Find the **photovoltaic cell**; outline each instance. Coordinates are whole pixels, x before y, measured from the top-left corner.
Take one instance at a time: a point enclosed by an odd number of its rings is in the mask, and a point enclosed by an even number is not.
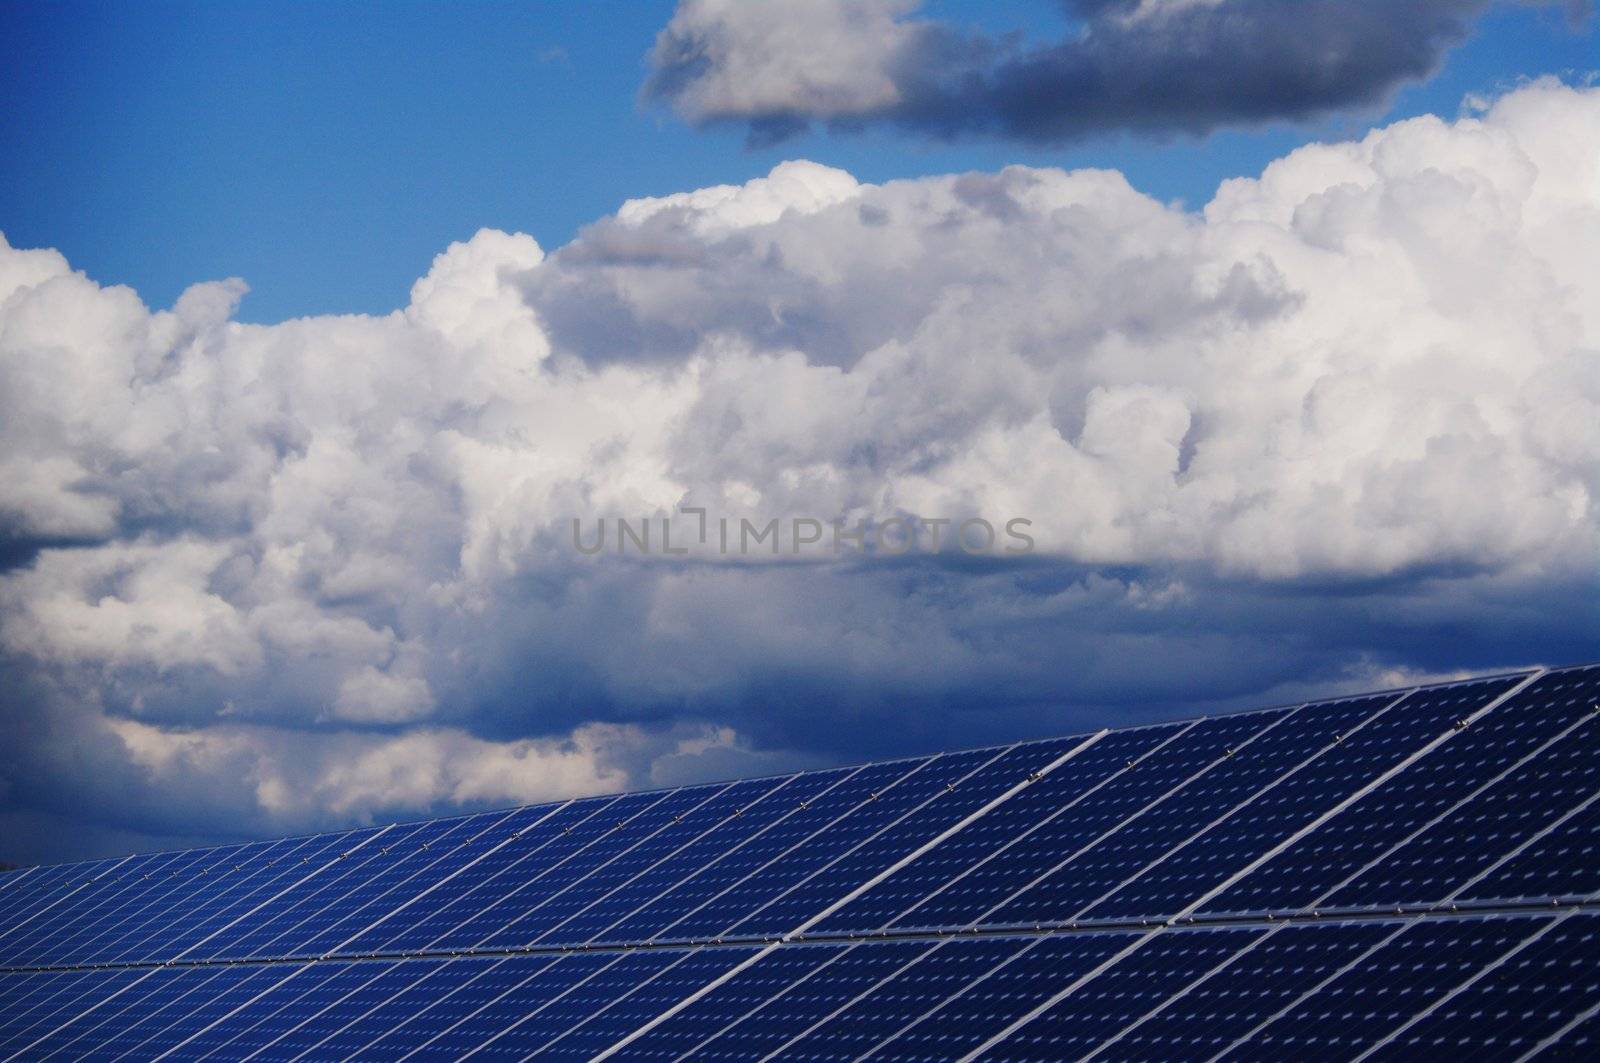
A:
[[[806,1029],[847,1004],[888,975],[906,966],[934,947],[934,943],[925,941],[862,943],[841,952],[807,974],[789,984],[758,1007],[718,1031],[713,1037],[697,1046],[693,1054],[695,1059],[732,1060],[764,1056],[783,1047],[794,1033]]]
[[[1543,936],[1525,939],[1525,947],[1462,982],[1452,994],[1437,1001],[1410,1024],[1392,1034],[1371,1058],[1385,1060],[1501,1055],[1511,1059],[1531,1049],[1563,1024],[1564,1018],[1600,1003],[1600,966],[1595,963],[1594,943],[1600,928],[1600,916],[1575,914],[1551,922]]]
[[[1512,859],[1475,883],[1462,894],[1464,899],[1483,904],[1506,898],[1523,901],[1555,897],[1590,899],[1600,890],[1600,802],[1592,795],[1587,802],[1562,819],[1552,830],[1535,838],[1527,848],[1518,850]]]
[[[226,967],[218,979],[202,984],[194,968],[156,971],[130,985],[125,994],[133,999],[133,1022],[115,1024],[110,1040],[88,1052],[87,1058],[124,1059],[151,1059],[187,1043],[222,1021],[253,998],[294,972],[294,968],[274,965],[270,967],[240,968]],[[169,1003],[157,994],[170,980],[179,980],[186,986],[195,986],[197,992],[175,996]]]
[[[513,1028],[512,1046],[533,1045],[541,1059],[587,1060],[688,997],[754,954],[755,949],[726,947],[678,952],[670,964],[632,991],[600,1000],[586,993],[587,1012],[567,1007],[568,1015],[537,1016],[538,1021],[528,1028]]]
[[[421,1044],[427,1058],[455,1059],[497,1037],[510,1038],[509,1047],[520,1057],[519,1047],[534,1048],[553,1025],[560,1029],[586,1018],[597,1004],[633,989],[657,974],[675,958],[662,953],[644,952],[567,956],[534,970],[525,978],[516,978],[531,961],[514,959],[499,973],[507,987],[501,993],[499,978],[471,984],[459,997],[478,1006]]]
[[[387,914],[416,903],[448,877],[451,871],[505,841],[526,819],[526,813],[515,812],[463,818],[450,823],[450,827],[437,837],[413,838],[398,847],[385,840],[380,846],[399,852],[381,871],[359,882],[313,916],[296,933],[295,952],[314,956],[347,950],[341,947]]]
[[[1245,947],[1266,930],[1259,928],[1218,928],[1160,935],[1087,981],[1058,1000],[984,1053],[990,1059],[1045,1061],[1076,1058],[1087,1053],[1234,952]]]
[[[360,991],[334,1016],[312,1020],[317,1029],[328,1028],[323,1035],[300,1049],[300,1053],[286,1058],[345,1059],[379,1040],[440,1000],[447,997],[499,961],[483,958],[440,961],[405,960],[366,990]]]
[[[273,1021],[284,1015],[295,1015],[301,1006],[307,1010],[298,1012],[302,1018],[312,1010],[300,1002],[317,999],[320,994],[339,995],[341,985],[359,979],[362,972],[352,970],[353,964],[345,963],[309,964],[289,969],[280,968],[281,979],[250,999],[225,1021],[197,1030],[191,1038],[181,1042],[184,1057],[197,1059],[220,1055],[226,1058],[241,1058],[272,1038],[262,1036],[264,1026],[269,1032]]]
[[[923,1017],[931,1003],[946,1000],[1032,943],[1032,939],[1017,937],[998,937],[982,939],[946,939],[925,950],[810,1026],[796,1029],[774,1058],[787,1060],[834,1061],[854,1060],[883,1042],[886,1032],[900,1029]]]
[[[6,1059],[29,1050],[29,1046],[71,1023],[74,1017],[102,1002],[114,999],[115,995],[150,972],[86,970],[36,972],[6,976],[8,982],[14,982],[16,988],[7,994],[5,1038],[0,1041],[0,1051]]]
[[[544,984],[553,995],[616,957],[596,956],[576,957],[570,963],[563,957],[540,956],[531,957],[489,958],[464,965],[460,980],[426,1001],[423,1005],[377,1036],[341,1057],[353,1060],[375,1060],[394,1059],[443,1037],[450,1029],[468,1020],[488,1005],[528,981],[563,964],[559,975],[550,978]]]
[[[1479,918],[1426,921],[1404,927],[1254,1034],[1247,1042],[1231,1049],[1224,1058],[1268,1060],[1344,1060],[1371,1047],[1475,973],[1551,923],[1549,917],[1534,919]]]
[[[378,1002],[394,999],[410,987],[421,982],[447,962],[432,960],[403,960],[381,964],[351,965],[368,976],[351,987],[344,995],[334,997],[318,1010],[308,1009],[298,1022],[285,1028],[274,1038],[257,1049],[249,1058],[258,1062],[291,1060],[313,1051],[336,1036],[341,1031],[351,1028],[356,1017],[365,1014]],[[372,1032],[367,1040],[375,1039],[378,1033]]]
[[[1547,1063],[1594,1060],[1600,1053],[1600,1015],[1592,1011],[1532,1050],[1525,1058],[1534,1059]]]
[[[750,966],[735,969],[732,975],[669,1015],[627,1045],[627,1058],[645,1060],[674,1060],[692,1053],[723,1030],[854,947],[849,945],[800,945],[769,950]]]
[[[930,1001],[929,1011],[908,1026],[891,1033],[873,1049],[869,1058],[887,1060],[958,1059],[1034,1011],[1077,980],[1088,976],[1135,940],[1135,934],[1095,933],[1040,937],[1000,961],[942,1001]]]
[[[173,972],[139,972],[150,976],[129,983],[126,991],[72,1022],[46,1043],[59,1046],[56,1050],[64,1054],[93,1056],[109,1054],[109,1046],[116,1042],[119,1033],[129,1030],[148,1016],[181,1007],[181,1002],[195,1003],[227,986],[231,978],[238,978],[243,974],[234,968],[220,966],[181,968]]]
[[[1590,1058],[1600,1008],[1600,666],[1531,673],[871,765],[566,802],[305,837],[0,873],[0,1059],[782,1059],[786,1060]]]
[[[243,957],[242,943],[253,929],[268,923],[310,895],[320,891],[329,879],[337,876],[342,864],[357,854],[381,832],[377,829],[366,829],[324,839],[310,839],[303,845],[267,859],[259,884],[240,899],[228,898],[197,929],[197,940],[178,954],[189,960]]]
[[[84,938],[77,949],[67,949],[67,942],[60,942],[55,962],[157,962],[180,956],[225,924],[246,915],[259,903],[306,872],[297,860],[338,842],[325,836],[246,846],[205,879],[196,890],[179,903],[148,908],[139,919],[120,924],[97,935]]]
[[[1106,1042],[1098,1058],[1121,1061],[1160,1059],[1210,1059],[1316,985],[1395,932],[1395,924],[1376,922],[1347,922],[1274,926],[1130,1023]]]

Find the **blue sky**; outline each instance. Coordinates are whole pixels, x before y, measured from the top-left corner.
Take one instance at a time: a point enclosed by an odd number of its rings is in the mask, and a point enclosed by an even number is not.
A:
[[[1015,0],[977,5],[941,0],[679,0],[659,3],[59,3],[0,7],[12,64],[0,120],[0,776],[0,861],[58,859],[300,831],[1000,742],[1600,656],[1600,89],[1593,85],[1595,22],[1567,3],[1502,0]],[[791,529],[782,554],[590,555],[571,541],[573,522],[686,520],[684,509]],[[800,543],[795,522],[1007,522],[1025,518],[1037,547],[1025,556],[972,556],[954,546],[838,555]]]
[[[1117,168],[1149,195],[1201,206],[1225,177],[1249,175],[1306,140],[1356,137],[1369,127],[1421,112],[1453,116],[1468,93],[1493,94],[1532,74],[1579,72],[1593,67],[1594,25],[1576,30],[1558,8],[1502,5],[1485,14],[1433,78],[1403,88],[1387,109],[1360,109],[1315,122],[1156,140],[1117,134],[1063,147],[1042,148],[992,141],[938,142],[879,127],[852,134],[817,133],[752,151],[737,128],[690,129],[660,106],[639,102],[646,52],[673,9],[666,2],[390,3],[379,14],[364,4],[158,3],[8,5],[0,16],[14,59],[0,127],[0,228],[14,246],[54,246],[97,281],[133,285],[153,307],[167,306],[194,281],[242,276],[253,290],[240,309],[241,320],[270,322],[304,314],[387,311],[403,304],[410,285],[439,250],[485,226],[530,233],[550,249],[631,197],[748,180],[785,158],[803,157],[843,168],[866,181],[1026,164]],[[999,33],[1014,30],[1047,41],[1067,25],[1048,0],[966,3],[943,0],[926,13]]]

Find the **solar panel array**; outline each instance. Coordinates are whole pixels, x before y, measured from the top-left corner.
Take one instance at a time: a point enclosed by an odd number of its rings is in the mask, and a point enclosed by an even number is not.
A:
[[[439,1058],[883,1060],[1597,1058],[1600,1032],[1600,666],[1522,673],[1325,702],[787,776],[586,799],[448,819],[10,872],[0,877],[0,1059],[363,1059]]]

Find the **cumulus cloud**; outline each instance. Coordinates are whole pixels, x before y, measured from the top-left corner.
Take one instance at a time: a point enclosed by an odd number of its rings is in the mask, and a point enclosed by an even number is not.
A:
[[[1058,142],[1113,130],[1201,133],[1223,126],[1298,119],[1380,102],[1401,84],[1430,74],[1493,0],[1435,0],[1397,5],[1383,0],[1317,0],[1287,4],[1272,0],[1060,0],[1068,25],[1062,40],[1040,46],[1015,35],[997,38],[935,19],[915,17],[920,0],[788,0],[779,4],[740,0],[682,0],[651,52],[646,96],[666,101],[696,125],[722,121],[748,122],[754,142],[781,140],[819,119],[848,127],[881,120],[944,138],[978,133],[1038,142]],[[1589,6],[1581,0],[1565,5],[1579,19]]]
[[[1113,172],[1016,168],[870,185],[815,163],[789,162],[751,183],[630,202],[548,255],[528,236],[486,231],[443,252],[398,312],[247,325],[230,320],[242,283],[198,284],[166,312],[73,271],[59,253],[0,247],[0,701],[8,759],[0,766],[0,823],[30,854],[62,852],[60,823],[93,823],[103,840],[291,830],[960,745],[1379,683],[1387,677],[1592,656],[1600,467],[1600,201],[1600,91],[1531,84],[1465,120],[1412,119],[1349,143],[1311,145],[1223,188],[1198,214],[1150,200]],[[694,540],[685,556],[579,552],[571,522],[683,516],[682,506],[749,521],[1026,518],[1037,548],[1021,559],[938,551],[725,557]]]

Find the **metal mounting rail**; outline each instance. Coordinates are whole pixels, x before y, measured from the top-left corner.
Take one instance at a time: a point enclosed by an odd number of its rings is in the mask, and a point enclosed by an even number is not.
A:
[[[852,944],[880,941],[930,941],[1004,937],[1034,937],[1066,934],[1178,932],[1229,927],[1274,927],[1292,924],[1355,922],[1398,922],[1425,919],[1454,919],[1487,916],[1536,916],[1562,912],[1600,911],[1600,896],[1563,896],[1520,900],[1416,904],[1381,908],[1367,907],[1183,916],[1177,919],[1161,916],[1028,924],[998,924],[981,927],[812,933],[789,936],[760,936],[559,945],[305,955],[18,966],[0,966],[0,974],[96,970],[126,970],[190,967],[223,967],[455,959],[649,951],[678,951],[707,948],[764,948],[775,945],[794,946]]]

